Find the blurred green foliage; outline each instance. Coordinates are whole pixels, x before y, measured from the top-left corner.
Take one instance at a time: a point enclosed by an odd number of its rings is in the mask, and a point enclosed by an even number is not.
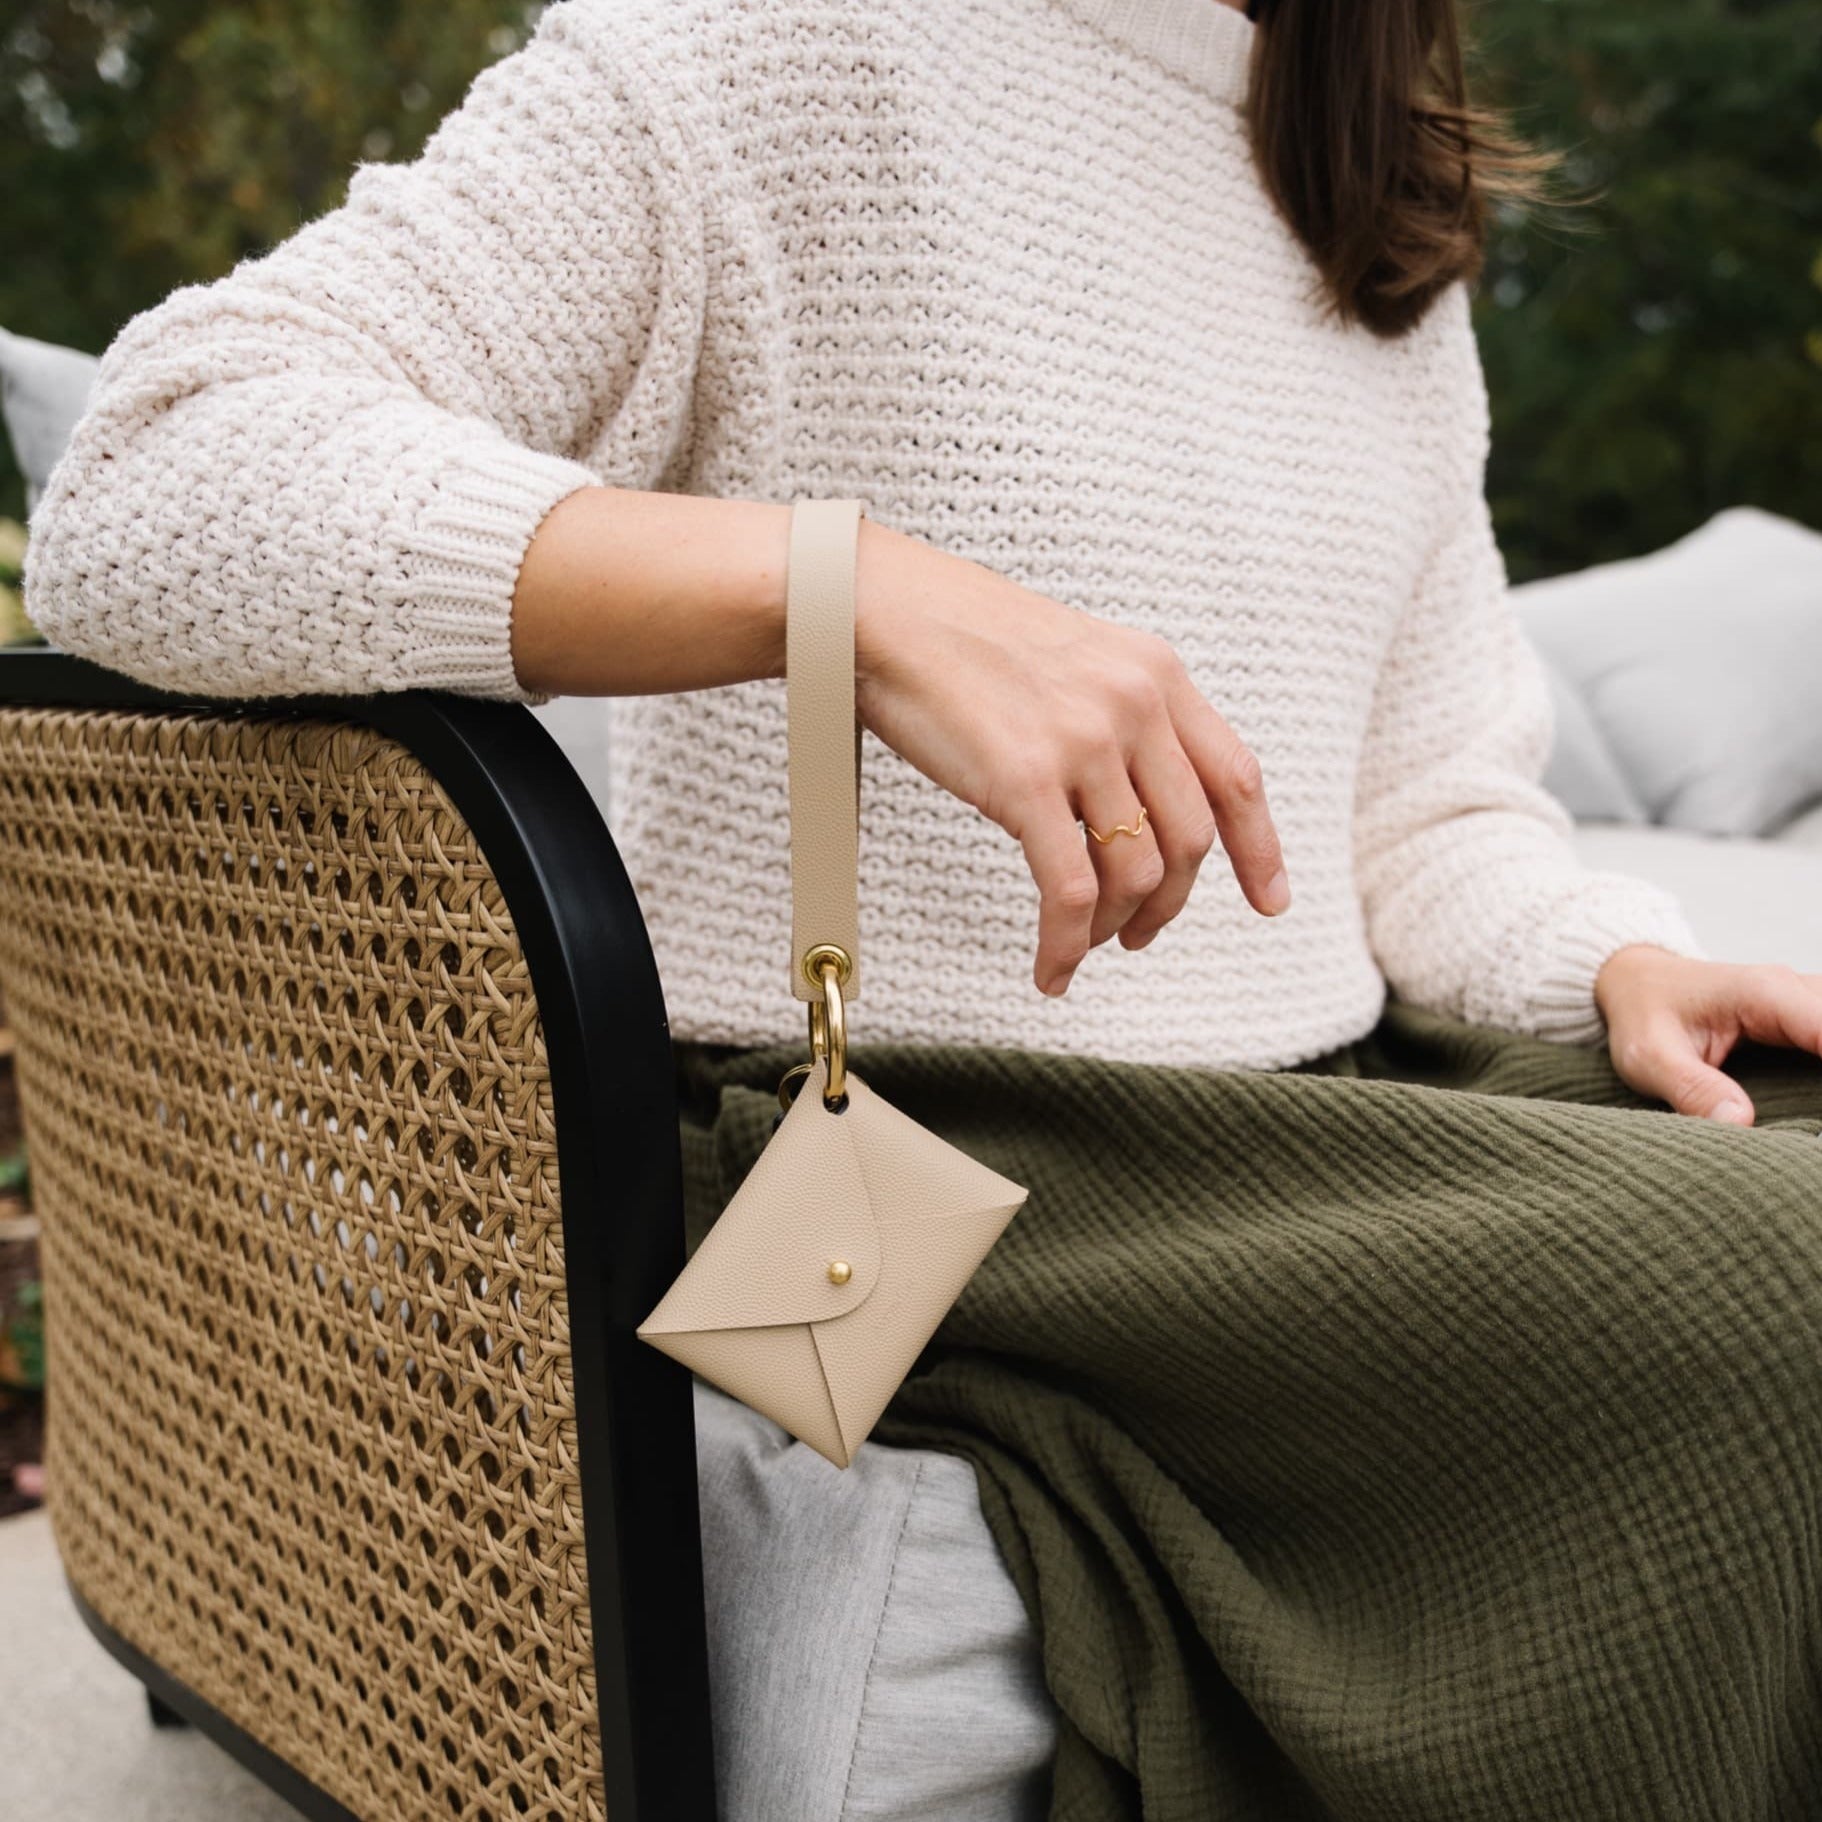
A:
[[[1659,547],[1728,506],[1748,503],[1822,525],[1822,10],[1818,0],[1479,0],[1472,13],[1482,96],[1510,109],[1527,137],[1564,153],[1563,188],[1594,200],[1496,233],[1476,309],[1495,417],[1489,492],[1513,576],[1541,575]]]
[[[181,284],[211,279],[339,203],[355,163],[413,157],[480,68],[521,44],[539,8],[535,0],[6,0],[0,15],[0,327],[99,353],[130,317]],[[22,483],[0,450],[0,513],[21,513]]]
[[[1565,152],[1567,186],[1598,198],[1556,219],[1501,223],[1476,307],[1496,417],[1490,492],[1512,573],[1522,578],[1660,546],[1729,504],[1750,503],[1815,521],[1822,508],[1822,6],[1815,0],[1469,0],[1481,92],[1513,110],[1527,135]],[[0,326],[99,352],[126,319],[181,283],[208,279],[337,203],[356,161],[412,157],[479,68],[521,42],[538,7],[522,0],[11,0],[0,36],[0,196],[5,198]],[[0,456],[0,513],[21,511],[20,483]]]
[[[25,616],[21,588],[26,539],[25,527],[15,519],[0,517],[0,646],[37,640],[38,635]],[[4,1166],[0,1164],[0,1194],[4,1191]]]

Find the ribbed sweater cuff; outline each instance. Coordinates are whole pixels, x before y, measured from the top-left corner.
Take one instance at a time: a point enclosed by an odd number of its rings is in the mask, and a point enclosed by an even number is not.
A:
[[[550,701],[549,695],[522,688],[513,669],[510,644],[513,595],[526,550],[543,517],[566,496],[598,480],[584,465],[504,443],[495,448],[456,450],[434,477],[432,494],[407,535],[405,586],[408,598],[399,606],[410,633],[405,663],[412,686],[535,705]]]
[[[1675,900],[1649,883],[1616,874],[1595,874],[1575,897],[1560,904],[1540,944],[1542,965],[1532,996],[1537,1034],[1562,1043],[1594,1045],[1606,1040],[1606,1026],[1595,1002],[1595,981],[1603,964],[1618,950],[1636,944],[1650,944],[1687,957],[1705,959],[1705,952]]]

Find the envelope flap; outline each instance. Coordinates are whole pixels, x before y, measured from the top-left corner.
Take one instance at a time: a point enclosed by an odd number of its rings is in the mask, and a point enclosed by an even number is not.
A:
[[[854,1102],[854,1147],[875,1212],[882,1227],[904,1222],[922,1231],[936,1224],[1023,1203],[1029,1191],[930,1130],[882,1097],[868,1093]]]
[[[850,1105],[845,1113],[831,1113],[821,1101],[822,1063],[801,1085],[789,1111],[681,1275],[638,1331],[642,1335],[815,1322],[852,1313],[864,1304],[879,1280],[881,1246],[868,1191],[858,1161],[851,1122],[866,1087],[850,1075]],[[846,1265],[845,1281],[834,1282],[831,1266]]]
[[[909,1221],[882,1225],[883,1259],[880,1288],[859,1320],[816,1324],[810,1329],[844,1447],[851,1460],[949,1309],[1024,1200],[1023,1190],[1009,1199],[921,1224]]]

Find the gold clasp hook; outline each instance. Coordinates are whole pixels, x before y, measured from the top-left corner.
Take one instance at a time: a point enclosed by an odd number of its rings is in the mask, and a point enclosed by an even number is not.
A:
[[[820,943],[807,950],[802,963],[805,979],[822,988],[822,999],[808,1001],[809,1029],[813,1057],[827,1059],[827,1079],[824,1090],[824,1105],[832,1111],[841,1111],[846,1105],[846,1056],[847,1044],[844,1003],[841,989],[852,973],[852,959],[838,944]],[[795,1066],[779,1081],[780,1104],[788,1110],[792,1100],[786,1096],[785,1087],[795,1076],[811,1074],[814,1062]]]

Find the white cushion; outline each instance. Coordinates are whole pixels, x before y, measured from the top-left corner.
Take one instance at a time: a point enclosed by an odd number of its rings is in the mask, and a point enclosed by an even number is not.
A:
[[[1781,962],[1811,973],[1822,973],[1822,852],[1784,841],[1714,837],[1655,827],[1588,825],[1575,831],[1575,847],[1586,865],[1642,877],[1664,887],[1678,898],[1705,950],[1718,961]]]
[[[1822,851],[1822,802],[1806,809],[1773,833],[1778,842]]]
[[[0,404],[16,459],[25,479],[28,514],[37,500],[88,401],[98,363],[95,357],[0,330]]]
[[[1555,732],[1552,751],[1542,783],[1579,821],[1642,823],[1649,820],[1642,802],[1622,772],[1577,688],[1547,659],[1544,666],[1552,700]]]
[[[1735,509],[1659,553],[1518,587],[1513,593],[1525,627],[1545,657],[1577,690],[1651,818],[1673,827],[1739,836],[1765,832],[1822,792],[1822,534],[1753,509]]]

